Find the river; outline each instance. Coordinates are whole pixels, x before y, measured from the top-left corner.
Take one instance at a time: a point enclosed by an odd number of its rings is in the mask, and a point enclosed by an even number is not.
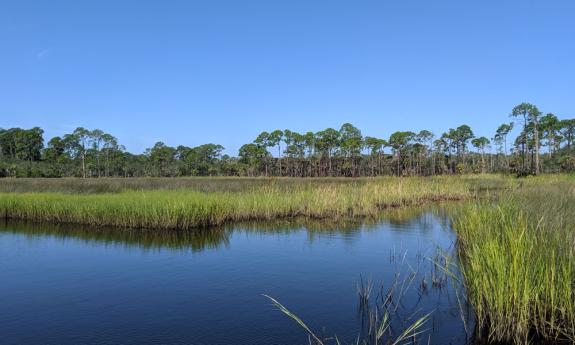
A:
[[[321,339],[336,335],[343,343],[351,343],[359,336],[367,337],[369,310],[359,297],[358,286],[372,286],[368,305],[379,304],[380,310],[388,310],[392,322],[389,337],[393,338],[414,321],[430,313],[415,341],[424,344],[466,344],[473,329],[471,313],[465,305],[464,290],[444,269],[458,276],[454,253],[456,239],[445,208],[391,210],[377,219],[341,222],[295,220],[279,222],[249,223],[208,230],[183,232],[118,229],[91,229],[70,225],[46,225],[8,222],[0,225],[0,332],[2,344],[287,344],[309,344],[305,330],[279,311],[263,294],[272,296],[301,318]]]

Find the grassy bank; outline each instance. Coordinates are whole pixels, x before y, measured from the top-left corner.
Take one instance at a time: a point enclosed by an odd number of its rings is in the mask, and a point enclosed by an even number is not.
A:
[[[560,339],[569,342],[575,342],[575,178],[559,176],[523,180],[523,187],[505,196],[496,204],[483,203],[468,207],[456,217],[455,227],[458,233],[462,270],[468,290],[468,296],[476,311],[479,333],[488,340],[521,343],[542,339],[554,341]]]
[[[299,216],[331,219],[376,216],[381,209],[409,205],[418,205],[434,201],[467,199],[485,191],[503,188],[510,183],[510,179],[494,176],[470,177],[396,178],[392,177],[357,179],[174,179],[163,179],[165,183],[159,183],[158,179],[85,181],[77,179],[71,180],[5,180],[1,182],[0,189],[14,191],[0,193],[0,212],[5,218],[105,226],[170,229],[177,229],[216,225],[231,221],[286,218]],[[105,189],[107,184],[114,185],[111,192],[100,193],[93,191]],[[30,192],[36,189],[44,192]]]

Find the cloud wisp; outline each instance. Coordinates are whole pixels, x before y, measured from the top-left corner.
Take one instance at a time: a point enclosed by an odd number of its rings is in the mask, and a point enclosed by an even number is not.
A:
[[[50,50],[48,49],[44,49],[40,51],[36,54],[36,56],[38,61],[41,61],[49,54]]]

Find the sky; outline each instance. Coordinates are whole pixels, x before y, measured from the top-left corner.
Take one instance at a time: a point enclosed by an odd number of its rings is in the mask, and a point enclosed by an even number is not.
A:
[[[45,139],[71,132],[75,127],[98,128],[115,135],[128,150],[139,154],[159,140],[171,146],[216,143],[226,146],[226,153],[235,155],[242,144],[250,142],[261,132],[287,128],[299,132],[316,131],[350,122],[362,130],[364,135],[386,138],[395,131],[428,129],[437,135],[462,124],[469,124],[477,135],[491,137],[499,124],[510,121],[509,113],[515,105],[526,101],[537,105],[544,113],[553,112],[560,118],[575,117],[575,0],[424,1],[252,0],[125,1],[115,0],[84,1],[2,0],[0,4],[0,128],[41,126],[45,131]]]

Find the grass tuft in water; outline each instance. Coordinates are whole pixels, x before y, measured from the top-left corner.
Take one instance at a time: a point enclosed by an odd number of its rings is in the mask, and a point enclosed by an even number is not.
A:
[[[391,326],[391,318],[388,310],[384,309],[381,313],[371,310],[369,313],[369,333],[363,337],[359,337],[353,344],[360,345],[367,345],[388,344],[392,345],[416,343],[416,338],[427,331],[424,327],[428,321],[431,314],[427,314],[410,324],[397,336],[393,336],[393,330]],[[326,345],[329,339],[322,339],[311,330],[304,321],[274,298],[267,295],[262,295],[269,299],[278,310],[296,322],[300,327],[304,329],[310,338],[310,344],[321,345]],[[331,338],[339,345],[342,343],[337,336]]]

